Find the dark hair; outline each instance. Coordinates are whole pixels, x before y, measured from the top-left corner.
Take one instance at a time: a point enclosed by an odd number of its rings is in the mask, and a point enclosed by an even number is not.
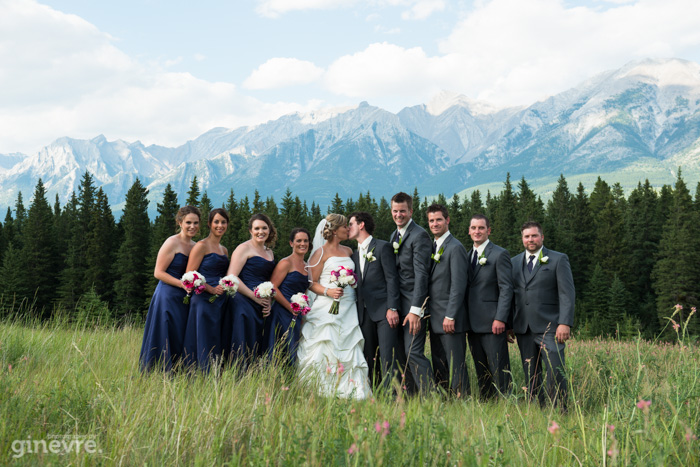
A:
[[[339,227],[347,225],[347,219],[344,215],[335,213],[331,213],[326,216],[326,224],[324,227],[322,234],[324,239],[328,241],[332,239],[335,232]]]
[[[291,230],[289,237],[289,242],[293,242],[295,238],[298,233],[302,233],[306,234],[310,242],[311,240],[310,234],[307,229],[300,227],[296,227]]]
[[[248,224],[248,231],[252,230],[254,221],[259,220],[265,222],[269,228],[269,232],[268,237],[265,243],[266,246],[273,247],[277,239],[277,232],[275,227],[270,218],[266,214],[262,213],[256,213],[250,217]]]
[[[523,231],[530,228],[537,228],[541,236],[542,234],[543,236],[543,230],[541,224],[535,221],[527,221],[522,225],[520,230],[522,235]]]
[[[471,220],[484,220],[486,225],[486,229],[490,229],[490,222],[487,216],[486,216],[482,214],[476,214],[472,216],[470,220],[470,226],[471,224]]]
[[[436,212],[440,212],[443,216],[445,219],[449,218],[449,214],[447,209],[446,207],[442,205],[437,203],[434,203],[428,207],[425,215]]]
[[[373,217],[367,212],[363,211],[359,211],[351,214],[348,218],[355,218],[356,223],[364,223],[364,228],[367,233],[371,235],[373,234],[375,227],[375,223]]]
[[[223,208],[216,208],[212,210],[211,210],[208,217],[208,226],[209,224],[210,226],[213,221],[216,214],[218,214],[225,218],[228,224],[230,222],[229,215],[227,211]]]
[[[393,203],[406,203],[409,210],[412,210],[413,200],[411,196],[404,192],[399,192],[394,195],[391,199],[392,204]]]
[[[180,224],[187,215],[191,214],[195,214],[201,221],[201,211],[195,206],[188,205],[180,208],[177,213],[175,218],[176,224]]]

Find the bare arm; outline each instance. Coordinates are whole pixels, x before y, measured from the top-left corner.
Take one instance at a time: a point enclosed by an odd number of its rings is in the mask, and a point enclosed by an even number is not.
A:
[[[186,270],[189,271],[197,270],[201,265],[203,258],[207,252],[206,244],[200,241],[191,250]],[[209,284],[205,284],[205,291],[213,295],[220,295],[224,293],[223,288],[219,285],[213,287]]]
[[[175,243],[169,237],[160,248],[157,257],[154,272],[154,277],[159,280],[167,284],[175,287],[184,288],[180,280],[172,276],[166,272],[167,267],[170,265],[176,253],[175,248]]]
[[[292,268],[291,262],[285,258],[281,260],[276,266],[272,274],[271,281],[276,290],[279,290],[281,284],[287,275],[291,272]],[[288,311],[293,314],[297,314],[292,310],[290,302],[280,293],[275,294],[275,301],[284,307]]]

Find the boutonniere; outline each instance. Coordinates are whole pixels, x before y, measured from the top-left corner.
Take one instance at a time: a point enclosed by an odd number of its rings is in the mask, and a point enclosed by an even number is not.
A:
[[[478,258],[478,263],[482,266],[484,266],[486,263],[487,265],[487,258],[485,255],[485,251],[481,253],[481,254]]]
[[[392,247],[393,245],[394,253],[397,254],[398,254],[398,252],[403,240],[403,235],[401,238],[400,236],[399,242],[393,242]]]
[[[437,263],[441,262],[440,261],[440,259],[444,251],[444,246],[441,246],[441,247],[437,253],[433,254],[431,254],[431,259],[432,259]]]
[[[547,256],[543,256],[542,251],[540,251],[539,257],[538,259],[541,265],[542,264],[547,264],[549,260],[549,257]]]
[[[372,248],[369,252],[364,255],[365,260],[369,262],[372,262],[376,260],[375,255],[374,257],[373,252],[375,248]]]

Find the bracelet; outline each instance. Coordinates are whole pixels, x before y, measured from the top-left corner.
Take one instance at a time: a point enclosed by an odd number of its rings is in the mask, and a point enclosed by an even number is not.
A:
[[[327,293],[328,287],[325,287],[324,292],[324,296],[328,297]]]

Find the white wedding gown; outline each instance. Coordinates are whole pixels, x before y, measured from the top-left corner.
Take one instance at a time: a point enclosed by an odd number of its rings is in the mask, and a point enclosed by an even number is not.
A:
[[[355,290],[351,287],[346,287],[339,303],[339,311],[337,315],[328,314],[334,299],[321,295],[316,297],[309,312],[305,317],[298,348],[298,359],[301,378],[318,386],[320,395],[348,398],[364,399],[372,395],[368,380],[368,367],[363,354],[364,339],[359,325],[355,297]],[[355,268],[350,257],[329,257],[325,263],[319,281],[325,287],[332,288],[330,272],[340,266]]]

